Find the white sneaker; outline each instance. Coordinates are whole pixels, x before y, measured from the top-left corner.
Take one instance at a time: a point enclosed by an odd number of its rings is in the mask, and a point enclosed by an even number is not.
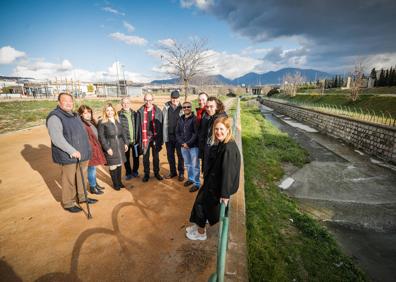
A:
[[[198,226],[195,224],[192,225],[187,227],[186,228],[186,233],[191,233],[197,230],[198,230]]]
[[[186,233],[186,237],[191,240],[202,240],[202,241],[207,239],[206,231],[202,234],[197,231],[199,230],[197,230],[191,233]]]

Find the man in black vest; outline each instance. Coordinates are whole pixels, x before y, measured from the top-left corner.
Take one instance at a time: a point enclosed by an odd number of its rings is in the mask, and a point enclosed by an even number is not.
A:
[[[95,199],[85,198],[83,187],[83,180],[81,177],[79,165],[81,166],[84,175],[84,179],[87,179],[87,172],[88,162],[91,156],[91,149],[89,143],[88,136],[83,126],[81,119],[77,114],[73,112],[73,98],[71,94],[67,93],[60,93],[58,97],[58,107],[50,113],[47,118],[47,126],[51,141],[52,157],[54,162],[60,165],[61,169],[62,200],[62,204],[65,210],[74,213],[82,210],[76,203],[76,189],[78,192],[78,203],[87,202],[92,204],[98,201]],[[80,160],[79,164],[76,160]]]

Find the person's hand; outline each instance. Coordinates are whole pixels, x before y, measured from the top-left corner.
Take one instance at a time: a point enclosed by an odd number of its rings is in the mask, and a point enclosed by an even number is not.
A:
[[[228,198],[220,198],[220,203],[222,203],[223,202],[227,207],[229,200]]]
[[[72,158],[81,159],[81,155],[79,151],[77,151],[72,154],[71,155]]]
[[[128,145],[125,144],[124,147],[125,152],[129,151],[128,150]]]
[[[111,148],[107,150],[108,155],[112,156],[113,154],[113,152]]]

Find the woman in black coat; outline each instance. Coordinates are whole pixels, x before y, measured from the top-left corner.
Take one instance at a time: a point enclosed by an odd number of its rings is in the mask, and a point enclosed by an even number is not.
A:
[[[232,123],[231,118],[225,117],[220,117],[213,123],[213,137],[212,135],[213,144],[210,149],[208,165],[204,175],[204,184],[198,194],[191,212],[190,221],[194,224],[186,229],[186,236],[191,240],[207,240],[205,227],[207,220],[211,226],[215,224],[219,221],[220,203],[224,202],[227,206],[230,196],[237,192],[239,185],[241,158],[239,150],[233,138],[231,125]]]
[[[127,141],[123,133],[122,127],[120,123],[119,124],[119,119],[113,106],[109,103],[104,106],[102,119],[98,126],[98,133],[100,142],[104,151],[107,162],[112,180],[114,189],[119,190],[125,187],[121,181],[121,168],[122,164],[126,161],[125,152],[128,150]]]

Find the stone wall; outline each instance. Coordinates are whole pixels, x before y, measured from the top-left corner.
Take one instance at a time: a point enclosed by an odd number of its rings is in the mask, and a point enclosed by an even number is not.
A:
[[[388,126],[375,124],[362,121],[358,121],[344,117],[324,113],[313,110],[309,110],[301,107],[272,101],[265,99],[260,99],[261,103],[271,108],[280,113],[291,117],[297,120],[307,124],[322,132],[337,138],[339,138],[370,155],[372,155],[388,162],[396,164],[396,128]]]

